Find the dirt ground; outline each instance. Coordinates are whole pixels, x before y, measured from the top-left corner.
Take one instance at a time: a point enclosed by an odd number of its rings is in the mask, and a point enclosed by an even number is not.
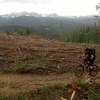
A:
[[[40,87],[44,86],[48,85],[46,86],[63,85],[68,84],[77,80],[79,78],[75,77],[76,76],[72,73],[64,73],[66,74],[62,74],[46,75],[38,75],[24,74],[26,75],[18,74],[0,74],[0,95],[15,95],[21,93],[26,93],[30,91],[33,91]],[[99,74],[96,78],[95,76],[95,83],[99,84],[100,82],[100,76]],[[87,78],[83,77],[85,78],[82,80],[87,81]]]

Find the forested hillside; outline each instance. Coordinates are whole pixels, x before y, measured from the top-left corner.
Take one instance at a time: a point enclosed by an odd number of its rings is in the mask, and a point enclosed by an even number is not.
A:
[[[86,42],[99,43],[100,41],[99,36],[100,38],[99,23],[99,17],[97,18],[92,16],[78,17],[71,17],[53,16],[47,16],[43,17],[42,15],[40,16],[39,14],[31,15],[33,14],[27,15],[21,14],[23,15],[18,16],[14,15],[1,16],[0,19],[0,32],[3,33],[11,34],[14,33],[30,35],[31,34],[38,34],[44,36],[42,37],[55,38],[63,41],[70,42]]]

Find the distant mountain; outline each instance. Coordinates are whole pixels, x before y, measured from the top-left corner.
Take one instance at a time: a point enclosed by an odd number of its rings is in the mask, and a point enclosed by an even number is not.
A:
[[[1,17],[7,17],[5,18],[9,17],[14,18],[14,17],[27,16],[40,17],[57,17],[59,16],[55,13],[47,14],[41,14],[33,12],[13,12],[13,13],[1,15]]]
[[[38,17],[42,17],[42,15],[34,12],[28,13],[30,12],[19,12],[15,13],[16,12],[9,14],[1,15],[1,17],[11,17],[11,18],[23,16],[29,16]]]
[[[58,15],[54,13],[55,14],[41,14],[43,15],[36,13],[32,12],[32,13],[25,12],[22,12],[18,13],[14,13],[3,15],[0,16],[0,32],[5,31],[15,31],[19,29],[21,30],[22,29],[26,29],[24,28],[31,30],[33,31],[31,32],[35,32],[45,34],[60,34],[71,31],[78,29],[76,28],[84,27],[88,27],[93,26],[98,22],[99,18],[96,18],[92,16],[79,17],[69,16],[71,17],[64,16],[66,17],[62,16],[58,16]]]

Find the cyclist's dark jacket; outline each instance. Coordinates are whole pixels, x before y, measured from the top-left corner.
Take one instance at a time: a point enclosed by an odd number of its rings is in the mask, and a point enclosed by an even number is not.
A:
[[[90,64],[88,65],[93,65],[94,61],[96,57],[95,53],[95,49],[86,48],[85,51],[85,57],[84,62]]]

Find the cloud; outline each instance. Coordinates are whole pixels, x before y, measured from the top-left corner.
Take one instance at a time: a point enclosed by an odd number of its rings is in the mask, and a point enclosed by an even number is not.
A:
[[[0,2],[4,3],[8,3],[7,2],[9,3],[11,2],[22,3],[46,3],[50,0],[0,0]]]
[[[45,14],[52,13],[56,13],[60,15],[67,15],[71,16],[72,14],[72,16],[79,15],[91,15],[91,14],[93,15],[95,11],[95,6],[98,2],[98,0],[81,0],[83,1],[79,0],[0,0],[0,14],[2,14],[14,12],[22,12],[20,11],[35,12]]]

